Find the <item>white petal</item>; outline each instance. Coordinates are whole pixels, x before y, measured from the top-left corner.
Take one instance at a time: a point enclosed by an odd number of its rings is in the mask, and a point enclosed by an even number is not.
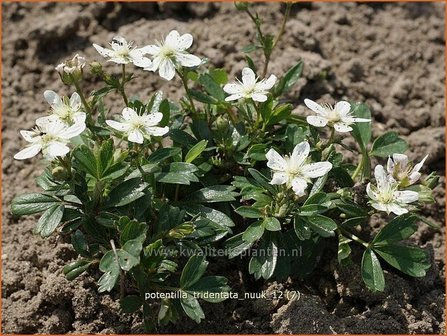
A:
[[[334,125],[334,129],[339,132],[348,132],[352,131],[352,126],[351,128],[348,124],[341,122],[336,122]]]
[[[287,183],[288,179],[287,174],[284,172],[275,172],[273,175],[272,179],[270,182],[270,184],[275,185],[281,185]]]
[[[157,113],[159,110],[160,105],[163,99],[163,93],[162,91],[158,91],[155,95],[152,107],[151,108],[151,113]]]
[[[86,113],[82,112],[77,112],[79,113],[75,113],[73,117],[74,123],[85,123],[86,119]]]
[[[325,117],[319,116],[308,116],[306,119],[309,124],[316,127],[323,127],[327,125],[328,121]]]
[[[163,60],[163,58],[159,56],[157,56],[152,60],[152,64],[148,67],[143,70],[156,71],[159,67],[160,65]]]
[[[46,100],[50,105],[52,107],[59,106],[63,104],[61,99],[57,93],[51,90],[47,90],[44,92],[44,96]]]
[[[112,128],[121,132],[124,132],[128,130],[129,129],[129,125],[124,123],[122,123],[112,120],[105,120],[106,124]]]
[[[267,164],[268,167],[273,170],[284,172],[286,167],[287,167],[287,163],[285,159],[277,152],[272,148],[266,153],[266,157],[268,161]]]
[[[393,174],[394,170],[395,164],[391,156],[389,156],[387,162],[387,170],[388,174]]]
[[[84,122],[78,122],[80,123],[76,123],[69,127],[65,129],[60,133],[60,137],[63,139],[67,139],[67,140],[79,135],[85,130],[86,126]]]
[[[242,98],[242,94],[238,93],[239,94],[234,94],[229,96],[225,98],[225,101],[230,101],[237,100],[241,98]]]
[[[138,130],[132,130],[128,135],[128,141],[136,143],[142,144],[144,140],[143,134]]]
[[[36,141],[36,137],[35,139],[36,134],[35,132],[26,130],[21,130],[20,133],[26,141],[31,143]]]
[[[295,146],[292,152],[290,159],[291,164],[297,167],[300,167],[305,161],[309,155],[310,151],[310,146],[308,142],[307,141],[303,141]]]
[[[317,103],[309,99],[304,99],[304,102],[306,106],[314,112],[322,116],[327,116],[328,114],[328,113],[327,109],[326,109]]]
[[[408,210],[402,207],[397,204],[392,203],[387,205],[388,211],[389,212],[391,212],[399,216],[400,215],[404,214],[408,212]]]
[[[395,165],[399,165],[402,170],[405,170],[408,164],[408,156],[404,154],[396,153],[392,155],[392,159],[393,159]]]
[[[348,114],[349,114],[351,107],[350,103],[346,101],[339,101],[341,102],[337,102],[334,107],[334,111],[338,113],[339,115],[344,116]]]
[[[14,155],[14,159],[20,160],[24,160],[35,156],[39,153],[41,149],[41,145],[39,144],[32,144],[34,145],[28,146],[16,154]]]
[[[396,200],[400,203],[410,203],[415,202],[419,199],[419,195],[417,192],[413,191],[406,190],[404,191],[395,191],[393,195],[394,195],[395,200]]]
[[[188,49],[192,45],[193,41],[193,36],[190,34],[184,34],[180,36],[177,42],[177,48],[184,50]]]
[[[305,177],[314,178],[320,177],[328,173],[332,168],[332,164],[327,161],[323,161],[325,162],[318,162],[304,165],[302,168],[302,173]]]
[[[115,56],[117,57],[112,57],[107,61],[112,62],[119,64],[126,64],[130,63],[130,61],[126,56],[126,58],[122,56]]]
[[[113,50],[107,49],[100,46],[96,44],[93,44],[93,46],[101,56],[109,58],[114,56],[114,54]]]
[[[121,36],[114,36],[112,39],[111,45],[113,50],[118,51],[125,49],[129,49],[128,46],[128,44],[125,38]]]
[[[251,68],[247,67],[244,67],[242,71],[242,81],[244,85],[249,86],[254,86],[256,82],[256,78],[255,74]]]
[[[38,118],[36,121],[36,125],[41,125],[48,124],[54,122],[61,122],[60,118],[57,115],[53,114],[52,115]]]
[[[391,211],[388,209],[388,205],[381,203],[380,203],[375,202],[371,203],[371,206],[377,210],[382,211],[384,211],[388,213]]]
[[[163,78],[167,80],[171,80],[175,75],[175,69],[174,65],[172,61],[168,59],[164,59],[160,64],[159,69],[159,75]]]
[[[419,171],[422,167],[424,163],[428,157],[428,153],[420,162],[413,167],[412,172],[419,172]]]
[[[169,132],[169,127],[165,126],[166,127],[156,127],[152,126],[150,127],[146,127],[145,129],[148,134],[155,136],[162,136]]]
[[[145,126],[154,126],[158,124],[163,118],[163,114],[159,112],[155,112],[157,113],[151,113],[143,116],[143,118]]]
[[[69,151],[69,147],[65,144],[61,142],[56,141],[52,141],[45,149],[44,147],[44,155],[49,158],[54,158],[60,156],[62,157],[66,155]]]
[[[354,117],[350,117],[348,120],[350,121],[347,123],[363,122],[370,122],[371,120],[372,119],[360,118]],[[344,118],[341,119],[344,121]]]
[[[125,107],[122,112],[123,119],[127,121],[130,121],[139,117],[136,111],[131,108],[127,107]]]
[[[257,93],[253,93],[252,95],[251,93],[251,97],[254,101],[261,102],[265,102],[267,100],[267,96],[265,94]]]
[[[158,55],[160,52],[160,47],[159,47],[155,45],[147,45],[147,46],[140,48],[139,49],[140,52],[144,54],[149,54],[153,56]]]
[[[178,45],[179,37],[180,39],[180,35],[177,30],[172,30],[167,36],[165,40],[165,44],[177,49]]]
[[[378,165],[375,167],[374,174],[379,192],[380,191],[386,188],[388,185],[389,184],[388,177],[383,166],[382,165]]]
[[[271,75],[268,79],[265,80],[265,79],[260,82],[256,84],[256,89],[263,91],[267,91],[271,89],[274,85],[276,82],[277,78],[275,75]]]
[[[304,196],[307,187],[307,183],[304,179],[298,178],[294,178],[291,183],[293,191],[294,191],[296,195],[300,196]]]
[[[243,92],[242,91],[242,86],[236,83],[228,83],[230,84],[226,84],[223,88],[224,91],[229,94],[235,94]]]
[[[200,65],[201,61],[202,60],[198,57],[194,55],[188,53],[182,52],[180,52],[175,54],[175,57],[178,63],[185,67],[194,67]]]
[[[138,67],[147,68],[151,67],[152,63],[152,62],[149,58],[145,57],[140,57],[136,58],[133,58],[133,64]]]
[[[408,176],[410,185],[413,184],[419,180],[421,176],[421,173],[417,172],[414,172],[412,173]]]
[[[366,189],[367,195],[368,195],[370,199],[375,200],[377,200],[378,196],[378,195],[372,188],[371,183],[368,183]]]

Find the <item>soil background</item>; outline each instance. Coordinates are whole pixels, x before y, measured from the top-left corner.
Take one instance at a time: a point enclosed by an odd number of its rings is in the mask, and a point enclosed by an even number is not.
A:
[[[70,246],[53,237],[44,240],[31,233],[37,218],[14,219],[8,211],[12,198],[18,194],[38,190],[34,180],[44,168],[37,158],[26,162],[14,161],[11,157],[26,144],[17,131],[32,127],[36,118],[45,114],[49,108],[42,97],[44,89],[52,89],[66,95],[72,93],[61,84],[54,66],[79,52],[89,60],[105,62],[92,47],[92,42],[105,46],[116,33],[141,46],[162,38],[172,29],[191,33],[195,39],[193,47],[194,54],[207,57],[213,65],[227,69],[233,76],[245,66],[242,48],[253,41],[254,30],[250,21],[230,3],[89,3],[2,3],[3,24],[2,139],[3,143],[2,276],[2,333],[138,333],[142,331],[139,314],[127,315],[120,312],[116,294],[98,295],[94,280],[99,274],[85,275],[69,283],[62,274],[62,266],[76,257]],[[274,54],[269,73],[280,75],[301,58],[305,62],[304,76],[287,97],[297,108],[295,113],[306,113],[302,102],[305,97],[331,102],[344,98],[368,103],[372,108],[375,136],[386,130],[396,130],[412,145],[408,155],[417,160],[430,153],[423,172],[435,171],[443,177],[445,172],[444,21],[444,4],[440,3],[301,3],[295,5],[283,39]],[[313,276],[305,281],[290,280],[286,283],[252,283],[250,288],[244,287],[232,265],[228,269],[236,290],[298,290],[302,295],[298,301],[253,299],[242,301],[230,300],[218,305],[203,304],[207,318],[199,326],[185,317],[177,325],[160,328],[159,333],[396,333],[405,334],[445,333],[444,314],[444,258],[445,254],[444,207],[445,179],[441,177],[442,185],[435,190],[436,204],[425,207],[423,214],[441,226],[442,230],[433,230],[422,224],[412,242],[432,251],[433,265],[424,279],[413,279],[385,267],[387,286],[384,293],[374,294],[365,289],[357,267],[343,269],[337,263],[331,250],[325,255]],[[152,73],[135,70],[139,78],[128,89],[144,98],[158,88],[174,100],[183,94],[178,80],[167,82]],[[282,18],[280,3],[254,5],[273,33]],[[112,113],[120,113],[121,102],[111,97]],[[87,90],[93,90],[95,82],[89,77],[85,85]],[[378,219],[371,223],[374,230],[384,224]],[[108,63],[107,70],[119,71],[118,67]],[[359,261],[360,254],[354,250],[354,257]]]

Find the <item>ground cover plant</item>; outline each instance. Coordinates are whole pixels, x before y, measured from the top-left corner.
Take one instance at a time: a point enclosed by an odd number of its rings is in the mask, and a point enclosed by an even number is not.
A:
[[[301,277],[310,273],[325,243],[339,242],[339,262],[349,262],[350,245],[359,243],[365,248],[362,264],[363,281],[372,290],[383,290],[385,285],[381,266],[384,262],[411,276],[423,276],[429,265],[426,253],[421,249],[400,244],[416,231],[416,222],[424,219],[417,214],[417,208],[431,201],[431,189],[438,184],[434,174],[421,179],[420,171],[424,158],[414,165],[403,153],[408,147],[396,133],[387,132],[372,141],[369,109],[365,104],[342,101],[331,107],[306,99],[304,104],[316,114],[307,118],[291,114],[292,106],[280,99],[295,83],[301,74],[303,63],[298,61],[286,74],[277,77],[268,73],[270,57],[283,32],[282,24],[277,36],[264,35],[260,20],[246,4],[238,4],[253,20],[257,33],[257,44],[246,48],[247,52],[262,52],[266,60],[259,71],[249,56],[240,81],[229,80],[225,70],[209,68],[204,60],[187,52],[193,41],[191,35],[171,31],[161,43],[135,48],[122,37],[113,38],[110,49],[95,45],[97,52],[122,68],[122,76],[114,77],[106,74],[99,63],[88,64],[80,55],[57,67],[63,82],[75,91],[68,99],[48,90],[44,94],[52,109],[51,116],[36,120],[36,130],[21,132],[30,145],[16,155],[16,159],[26,159],[42,152],[50,167],[38,181],[44,192],[16,197],[12,205],[12,213],[22,215],[43,212],[35,230],[45,238],[56,231],[70,238],[81,259],[65,267],[64,271],[70,280],[96,266],[105,274],[98,281],[99,291],[109,291],[119,286],[123,310],[131,312],[142,308],[148,329],[154,324],[174,321],[182,310],[197,322],[204,317],[197,298],[215,302],[225,299],[230,285],[222,275],[205,275],[207,262],[201,250],[209,246],[225,246],[230,259],[251,250],[249,272],[256,278],[283,279],[290,275]],[[126,83],[138,79],[131,71],[154,71],[167,80],[181,80],[185,88],[185,100],[174,102],[155,91],[150,101],[139,102],[137,94],[126,92]],[[371,241],[362,240],[356,230],[367,224],[369,216],[380,210],[390,215],[379,234]],[[103,101],[104,95],[119,91],[123,101],[122,116],[111,116]],[[88,95],[82,90],[82,77],[89,67],[93,74],[104,80],[104,86]],[[177,299],[163,299],[155,306],[143,294],[162,291],[180,293]],[[346,161],[343,155],[348,150],[361,155],[359,162]],[[356,147],[346,147],[340,140],[351,135],[357,143]],[[370,160],[373,156],[383,161],[372,169]],[[193,251],[189,257],[181,257],[184,250]],[[158,321],[150,320],[156,308]],[[303,256],[292,255],[295,250],[303,251]]]

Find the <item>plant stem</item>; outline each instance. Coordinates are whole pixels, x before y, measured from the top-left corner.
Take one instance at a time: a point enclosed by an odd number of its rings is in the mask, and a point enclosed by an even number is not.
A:
[[[351,239],[351,240],[356,242],[362,245],[366,248],[369,248],[369,244],[364,241],[355,235],[340,227],[338,229],[340,233],[341,233]]]
[[[351,177],[353,181],[356,178],[362,170],[363,168],[364,163],[364,159],[363,155],[365,154],[362,154],[362,157],[356,169],[352,175]]]
[[[124,102],[127,107],[128,105],[128,99],[125,92],[125,88],[126,74],[125,64],[122,64],[122,79],[121,86],[120,90],[123,97]]]
[[[86,100],[82,90],[78,81],[72,77],[73,78],[73,82],[76,89],[76,91],[79,95],[81,99],[81,101],[86,111],[90,116],[91,112],[91,109],[89,105]]]
[[[185,89],[187,98],[191,106],[193,114],[196,115],[197,113],[197,111],[195,107],[194,102],[192,98],[189,93],[187,79],[182,72],[178,71],[177,71],[182,81],[182,83]]]
[[[291,2],[287,2],[286,7],[286,9],[281,26],[281,27],[275,39],[273,44],[273,48],[275,48],[284,33],[285,29],[286,22],[287,22],[290,15],[291,9],[293,3]]]
[[[125,296],[125,276],[123,271],[120,267],[120,299],[122,300]],[[116,261],[118,264],[119,266],[119,260],[115,245],[113,238],[112,240],[111,238],[110,242],[112,249],[115,255]]]

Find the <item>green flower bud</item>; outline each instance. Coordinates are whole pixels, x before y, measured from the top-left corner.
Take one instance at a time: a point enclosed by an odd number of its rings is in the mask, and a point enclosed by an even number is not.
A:
[[[247,10],[250,4],[247,2],[236,2],[234,3],[236,8],[236,9],[240,11],[244,11]]]
[[[70,175],[66,168],[61,166],[57,166],[53,168],[52,173],[53,178],[57,181],[62,181],[66,180],[69,176]]]

